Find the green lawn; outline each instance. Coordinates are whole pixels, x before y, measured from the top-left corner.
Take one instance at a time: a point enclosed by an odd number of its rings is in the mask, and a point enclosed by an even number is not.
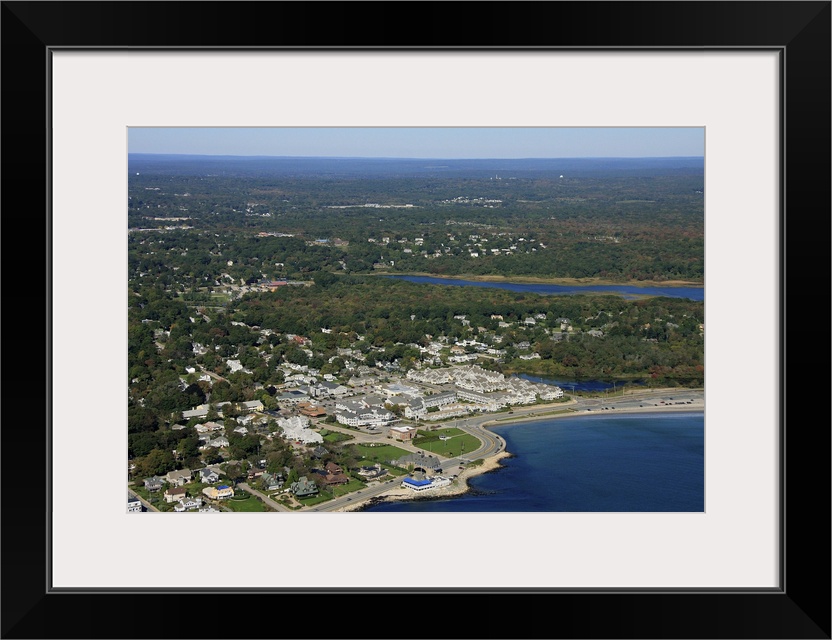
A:
[[[319,432],[323,437],[325,442],[331,443],[335,443],[354,439],[354,436],[353,436],[335,431],[329,431],[324,429]]]
[[[368,466],[377,462],[384,464],[388,461],[397,459],[402,457],[408,455],[408,451],[392,445],[370,446],[360,444],[352,445],[354,449],[355,454],[360,460],[361,465]]]
[[[148,492],[146,488],[141,484],[137,483],[129,487],[132,491],[146,500],[150,501],[151,496],[158,496],[162,494],[162,491],[152,493]]]
[[[421,429],[418,432],[421,437],[423,435],[428,436],[455,436],[464,434],[465,432],[460,429],[453,427],[446,427],[448,428],[434,429],[430,431],[425,431]]]
[[[136,484],[130,487],[133,491],[135,493],[148,502],[154,507],[160,511],[166,512],[173,510],[174,504],[172,503],[167,503],[164,498],[164,489],[154,492],[150,492],[142,485]]]
[[[221,504],[236,512],[265,512],[270,510],[265,504],[254,496],[250,494],[241,499],[236,497],[223,500]]]
[[[349,483],[342,485],[337,485],[332,487],[332,492],[335,498],[361,489],[367,486],[365,483],[355,479],[351,479]]]
[[[388,476],[383,476],[380,480],[384,481],[388,479],[392,476],[400,476],[407,475],[408,471],[400,468],[386,465],[381,465],[388,470]]]
[[[230,302],[231,298],[230,294],[215,292],[210,292],[210,301],[214,303],[219,303],[224,304]]]
[[[412,444],[428,453],[450,458],[472,452],[479,448],[481,444],[480,440],[457,429],[449,429],[429,432],[420,432],[421,436],[413,440]],[[459,435],[450,435],[448,440],[440,440],[440,435],[447,437],[442,431],[456,431]]]
[[[304,507],[313,506],[341,496],[349,494],[368,486],[364,483],[355,479],[351,479],[349,483],[342,485],[335,485],[327,489],[321,489],[319,493],[314,496],[300,498],[296,498]]]
[[[305,507],[312,506],[325,502],[329,501],[333,497],[330,495],[322,492],[313,496],[296,498],[301,505]]]

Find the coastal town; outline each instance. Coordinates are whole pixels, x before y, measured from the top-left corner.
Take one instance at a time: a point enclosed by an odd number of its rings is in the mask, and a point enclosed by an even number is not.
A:
[[[596,411],[650,411],[703,410],[705,401],[701,390],[688,390],[674,402],[671,390],[635,390],[599,398],[567,397],[561,387],[489,371],[476,364],[453,364],[432,368],[416,368],[399,375],[358,363],[344,385],[307,366],[286,364],[286,381],[274,396],[280,409],[267,409],[262,401],[204,403],[182,413],[183,421],[171,427],[173,431],[195,430],[199,442],[198,450],[215,463],[196,469],[177,469],[160,476],[133,478],[128,487],[128,512],[157,511],[215,513],[232,512],[236,500],[255,501],[265,511],[353,511],[370,501],[411,499],[462,494],[467,490],[467,478],[500,468],[500,460],[510,455],[502,440],[484,426],[545,417],[563,417]],[[289,443],[294,454],[314,461],[307,475],[291,478],[290,468],[269,472],[267,459],[252,458],[246,465],[230,458],[230,438],[249,436],[268,442],[277,440]],[[369,448],[382,447],[396,452],[396,456],[347,469],[333,460],[327,444],[346,440]],[[203,372],[197,380],[211,384],[220,377]]]
[[[285,374],[286,381],[273,397],[280,410],[267,409],[262,401],[205,403],[183,412],[181,422],[170,427],[174,431],[193,429],[197,434],[199,452],[216,452],[223,461],[197,470],[176,469],[160,477],[139,478],[148,494],[161,493],[173,511],[217,511],[225,499],[236,495],[231,481],[224,479],[231,437],[250,435],[267,440],[278,438],[290,443],[297,454],[308,453],[321,461],[327,454],[324,434],[333,432],[343,437],[377,444],[381,439],[393,441],[406,454],[400,458],[348,470],[364,481],[383,479],[389,482],[392,471],[407,472],[400,479],[400,486],[421,493],[429,489],[450,486],[451,478],[434,474],[441,466],[438,456],[427,458],[432,461],[428,469],[422,467],[420,457],[412,454],[423,451],[411,445],[421,430],[430,432],[451,420],[473,415],[494,414],[512,407],[563,401],[564,393],[560,387],[530,381],[486,370],[477,365],[454,365],[435,369],[411,370],[401,376],[363,365],[357,365],[344,385],[308,367],[287,364]],[[282,473],[268,473],[264,459],[255,461],[245,476],[265,492],[275,492],[294,499],[295,506],[303,506],[298,500],[319,493],[318,485],[348,484],[350,480],[339,465],[321,463],[321,468],[288,484],[289,468]],[[217,377],[202,372],[197,381],[211,384]],[[138,496],[131,496],[129,509],[137,511]],[[186,485],[201,484],[200,491],[188,491]],[[452,440],[454,436],[439,435],[442,444]],[[184,375],[180,383],[188,385]]]
[[[258,296],[282,295],[296,302],[293,292],[315,292],[322,283],[263,280],[247,285],[226,285],[221,291],[235,307],[191,303],[159,312],[151,299],[136,310],[136,334],[144,337],[139,349],[148,363],[167,356],[166,398],[153,391],[141,393],[144,367],[132,367],[133,416],[141,419],[151,402],[171,409],[153,435],[137,424],[128,449],[128,510],[132,512],[351,511],[377,500],[405,500],[465,493],[469,477],[496,469],[508,454],[502,441],[483,426],[538,413],[562,417],[593,411],[700,409],[705,405],[700,391],[686,389],[690,399],[673,401],[670,393],[649,402],[644,395],[658,387],[649,378],[605,390],[619,405],[600,406],[591,394],[569,394],[559,385],[531,376],[502,371],[506,364],[524,367],[551,360],[558,345],[592,345],[616,358],[612,345],[626,318],[639,342],[630,344],[628,358],[636,358],[637,349],[666,349],[657,336],[688,336],[701,341],[705,325],[687,311],[695,304],[680,300],[645,301],[635,317],[627,303],[614,298],[556,305],[579,313],[559,314],[552,303],[505,313],[455,313],[433,323],[434,333],[408,334],[414,342],[382,340],[383,333],[362,334],[339,322],[320,327],[313,333],[282,332],[259,323],[272,323],[257,313]],[[560,361],[567,364],[578,359],[567,353]]]
[[[510,465],[511,450],[498,427],[512,423],[611,412],[703,410],[704,322],[702,241],[702,161],[698,158],[652,159],[646,162],[542,159],[517,161],[508,172],[453,159],[439,169],[405,160],[242,158],[230,164],[226,157],[131,154],[127,200],[128,286],[127,455],[129,512],[203,513],[343,511],[368,510],[378,501],[422,500],[468,492],[470,478]],[[632,181],[633,170],[652,179]]]

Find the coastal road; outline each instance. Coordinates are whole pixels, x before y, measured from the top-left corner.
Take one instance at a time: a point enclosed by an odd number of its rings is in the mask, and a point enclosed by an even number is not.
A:
[[[438,456],[441,466],[441,473],[455,473],[462,459],[467,461],[491,457],[505,450],[505,440],[485,427],[503,425],[530,419],[562,415],[577,415],[594,413],[631,411],[682,410],[700,411],[704,409],[704,389],[678,389],[638,390],[622,395],[611,395],[607,397],[574,397],[567,402],[528,406],[514,407],[509,414],[480,414],[440,425],[444,427],[455,427],[479,439],[481,443],[479,448],[458,458],[449,459]],[[383,442],[387,439],[384,432],[375,432],[358,431],[327,423],[326,428],[354,436],[356,443]],[[418,453],[425,451],[407,442],[395,441],[394,445],[411,452]]]
[[[359,502],[363,502],[380,495],[400,486],[401,482],[401,478],[397,477],[371,484],[364,488],[349,494],[309,508],[302,509],[303,512],[332,512]]]
[[[505,449],[505,442],[497,435],[489,431],[487,427],[505,425],[529,419],[571,415],[579,415],[610,412],[667,411],[704,411],[704,389],[661,389],[659,390],[641,390],[626,394],[587,398],[575,397],[568,402],[512,408],[510,415],[502,414],[482,414],[467,418],[462,418],[451,424],[480,439],[482,446],[464,457],[471,460],[490,457]],[[443,472],[450,466],[443,460]]]
[[[640,409],[649,411],[658,410],[684,410],[699,411],[704,410],[704,390],[698,389],[663,389],[638,391],[621,395],[612,395],[608,397],[578,398],[571,408],[578,412],[601,411],[636,411]]]
[[[333,424],[328,424],[322,422],[316,425],[331,431],[336,431],[353,437],[355,439],[350,444],[359,444],[376,443],[394,446],[405,450],[411,453],[425,453],[425,450],[414,446],[408,441],[402,441],[398,440],[388,441],[386,430],[372,431],[360,431]],[[438,453],[434,455],[440,457]]]

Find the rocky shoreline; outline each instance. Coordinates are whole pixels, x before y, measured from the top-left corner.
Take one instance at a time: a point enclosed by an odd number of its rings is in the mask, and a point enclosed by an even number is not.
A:
[[[460,472],[450,485],[433,489],[427,492],[416,492],[410,489],[398,486],[380,495],[338,510],[342,512],[355,511],[363,511],[368,507],[380,503],[410,500],[430,500],[439,498],[464,494],[470,490],[468,480],[473,477],[496,470],[502,467],[501,460],[513,456],[509,453],[504,451],[497,455],[484,459],[482,464],[468,467]]]

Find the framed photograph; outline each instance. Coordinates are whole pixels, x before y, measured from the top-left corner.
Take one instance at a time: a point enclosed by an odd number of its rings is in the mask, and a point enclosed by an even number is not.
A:
[[[8,311],[25,313],[25,324],[9,319],[6,334],[2,635],[9,638],[351,636],[358,618],[362,637],[410,637],[400,625],[453,606],[455,621],[436,615],[444,635],[468,637],[830,638],[829,429],[813,416],[828,409],[809,389],[786,402],[787,370],[794,385],[816,369],[817,340],[812,303],[794,307],[820,283],[828,291],[830,184],[830,2],[401,3],[406,27],[394,36],[373,26],[393,5],[354,3],[2,3],[4,192],[7,233],[5,291]],[[310,129],[522,129],[647,127],[704,131],[705,289],[705,509],[682,513],[330,513],[137,516],[125,510],[127,266],[128,164],[132,131],[182,128]],[[285,608],[295,626],[279,628],[251,614]],[[505,596],[524,596],[503,620],[483,603],[506,604]],[[546,629],[538,629],[541,604],[555,615]],[[309,628],[319,607],[333,626]],[[113,628],[107,609],[118,611],[124,627]],[[204,608],[209,598],[222,598],[229,606]],[[470,601],[469,616],[457,614]]]

